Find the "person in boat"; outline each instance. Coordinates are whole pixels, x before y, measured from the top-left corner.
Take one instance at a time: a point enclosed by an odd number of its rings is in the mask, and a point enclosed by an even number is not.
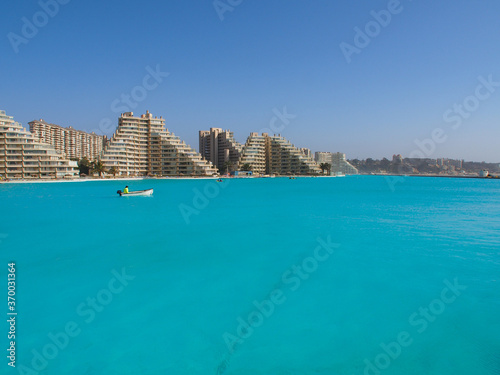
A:
[[[123,191],[123,194],[128,194],[129,192],[128,186],[126,186]]]

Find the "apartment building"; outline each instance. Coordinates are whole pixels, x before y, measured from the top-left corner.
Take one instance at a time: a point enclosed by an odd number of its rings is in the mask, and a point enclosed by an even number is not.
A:
[[[118,174],[129,176],[145,176],[149,175],[160,176],[196,175],[201,176],[209,176],[217,173],[216,169],[210,162],[203,160],[202,156],[172,133],[165,129],[165,120],[161,117],[155,117],[149,111],[137,118],[132,112],[124,113],[120,116],[117,129],[105,147],[103,154],[102,161],[107,169],[114,168],[118,170]]]
[[[357,174],[360,172],[346,160],[346,155],[343,153],[319,152],[315,152],[315,159],[318,164],[326,163],[331,165],[330,175],[337,175],[342,174],[346,175]]]
[[[3,109],[0,113],[0,177],[8,179],[28,179],[51,178],[77,178],[79,174],[77,162],[68,160],[51,145],[39,142],[35,137],[18,123],[14,121],[13,116],[8,116]]]
[[[333,175],[338,174],[351,175],[355,174],[359,174],[358,168],[356,168],[346,160],[346,154],[338,152],[332,154],[332,161],[331,166],[332,164],[331,173]]]
[[[315,152],[315,161],[319,164],[321,164],[326,163],[331,165],[333,161],[333,154],[330,152]]]
[[[312,151],[308,148],[300,148],[300,151],[309,158],[312,159]]]
[[[318,165],[307,152],[297,147],[280,135],[275,135],[273,136],[268,136],[268,150],[269,154],[268,161],[268,174],[274,174],[287,175],[292,174],[305,175],[318,174],[322,172]]]
[[[287,175],[298,174],[303,175],[316,174],[321,172],[320,168],[303,150],[296,147],[291,143],[280,135],[271,136],[264,132],[261,136],[257,133],[251,133],[243,149],[241,158],[238,164],[240,169],[245,164],[251,165],[253,172],[257,174],[272,174]]]
[[[199,147],[200,153],[204,159],[210,161],[222,173],[228,172],[228,169],[233,169],[237,166],[243,151],[243,145],[236,141],[232,132],[228,130],[223,130],[220,128],[210,128],[210,131],[199,131]],[[230,164],[232,168],[228,168]]]
[[[52,145],[55,150],[69,158],[74,159],[79,159],[86,158],[91,161],[99,158],[102,154],[106,141],[106,137],[98,135],[94,133],[88,133],[69,127],[65,128],[58,125],[48,123],[42,119],[29,122],[30,130],[34,137],[40,142]]]
[[[267,170],[268,144],[268,134],[264,132],[261,136],[258,133],[252,132],[248,138],[243,148],[241,156],[238,165],[238,169],[241,169],[245,164],[249,164],[253,173],[256,174],[266,174]]]

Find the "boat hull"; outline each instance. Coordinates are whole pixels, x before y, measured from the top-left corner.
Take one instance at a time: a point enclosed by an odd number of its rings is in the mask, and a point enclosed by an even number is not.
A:
[[[119,191],[116,192],[121,196],[151,196],[153,193],[153,189],[146,189],[148,190],[136,191],[132,191],[126,194],[119,190]]]

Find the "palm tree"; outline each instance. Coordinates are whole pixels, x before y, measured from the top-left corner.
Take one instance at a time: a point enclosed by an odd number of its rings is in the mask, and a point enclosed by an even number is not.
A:
[[[326,165],[327,174],[330,175],[332,166],[330,163],[325,163]]]
[[[108,172],[112,174],[113,174],[114,178],[115,177],[117,176],[115,175],[119,173],[119,168],[118,168],[115,166],[114,166],[110,168]]]
[[[233,165],[232,161],[229,160],[224,163],[224,169],[226,170],[226,174],[230,173],[229,172],[230,167],[232,170]]]
[[[252,171],[252,167],[249,163],[245,163],[242,167],[241,170],[244,171]]]
[[[99,177],[102,177],[102,175],[105,171],[105,167],[101,160],[99,159],[98,159],[93,162],[92,163],[92,167],[91,165],[92,172],[96,172],[99,173]]]
[[[322,172],[323,175],[326,169],[327,171],[328,169],[328,165],[330,164],[326,163],[321,163],[319,166]]]

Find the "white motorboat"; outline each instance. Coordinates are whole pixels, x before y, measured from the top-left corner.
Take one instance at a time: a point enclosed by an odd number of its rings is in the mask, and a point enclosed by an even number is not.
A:
[[[127,193],[124,193],[120,190],[117,191],[117,195],[118,194],[121,196],[151,196],[153,193],[153,189],[146,189],[148,190],[135,191],[131,191]]]

